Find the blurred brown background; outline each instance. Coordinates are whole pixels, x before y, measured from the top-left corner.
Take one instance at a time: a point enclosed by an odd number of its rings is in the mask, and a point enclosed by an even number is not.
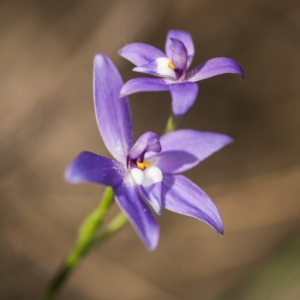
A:
[[[47,283],[67,254],[74,241],[78,227],[84,218],[99,202],[104,187],[95,185],[68,186],[63,179],[63,172],[68,163],[83,149],[108,156],[95,123],[92,93],[92,64],[95,53],[102,52],[110,56],[117,65],[125,81],[137,75],[131,72],[132,64],[117,56],[117,50],[129,42],[145,42],[163,49],[168,29],[182,29],[192,33],[196,50],[193,67],[210,58],[224,56],[237,60],[245,70],[246,78],[243,82],[238,76],[224,75],[200,82],[201,90],[195,105],[182,121],[181,127],[226,133],[236,141],[186,174],[212,197],[220,210],[225,224],[225,236],[220,236],[201,222],[166,211],[158,219],[161,229],[161,240],[158,248],[153,254],[147,252],[130,225],[102,247],[94,250],[79,267],[63,289],[59,299],[86,300],[103,299],[113,300],[244,299],[254,300],[267,299],[300,300],[300,246],[292,241],[298,240],[300,225],[300,98],[299,72],[300,68],[300,1],[217,0],[157,1],[152,0],[88,1],[73,0],[21,1],[0,1],[0,163],[0,184],[1,206],[0,231],[0,299],[40,299]],[[147,129],[162,134],[170,110],[170,95],[166,93],[142,93],[131,96],[136,138]]]

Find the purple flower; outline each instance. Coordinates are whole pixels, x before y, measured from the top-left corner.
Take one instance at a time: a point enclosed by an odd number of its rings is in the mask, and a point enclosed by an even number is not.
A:
[[[170,30],[168,33],[165,47],[166,53],[150,45],[139,43],[128,44],[119,51],[119,55],[127,59],[137,66],[132,71],[140,72],[161,77],[160,79],[150,78],[138,78],[130,80],[121,88],[120,97],[143,91],[163,91],[170,90],[172,99],[172,109],[175,116],[179,117],[185,114],[193,104],[197,96],[199,88],[195,82],[225,73],[229,73],[238,74],[244,77],[243,71],[240,65],[235,61],[229,58],[220,57],[211,59],[200,65],[191,71],[187,73],[187,70],[191,64],[194,54],[194,46],[191,35],[188,32],[176,30]]]
[[[149,204],[158,215],[163,207],[169,210],[196,218],[203,221],[222,234],[223,230],[222,220],[216,207],[210,199],[200,188],[183,176],[177,174],[195,166],[204,159],[227,144],[232,142],[231,138],[225,135],[214,133],[189,130],[180,130],[166,134],[159,138],[154,132],[147,132],[140,136],[137,141],[133,144],[133,135],[131,113],[128,98],[119,99],[119,92],[123,84],[120,74],[110,59],[102,54],[95,56],[94,65],[94,100],[97,123],[105,145],[115,160],[89,152],[82,152],[68,167],[65,174],[66,180],[71,183],[91,182],[111,186],[114,191],[116,201],[129,220],[148,249],[152,251],[157,247],[159,236],[159,228],[153,215],[148,205]]]

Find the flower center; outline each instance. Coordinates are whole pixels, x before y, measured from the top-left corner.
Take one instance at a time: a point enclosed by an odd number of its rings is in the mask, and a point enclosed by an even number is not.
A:
[[[170,61],[169,59],[168,63],[168,67],[174,71],[175,73],[175,79],[178,80],[179,80],[183,73],[183,70],[181,70],[175,67],[171,59]]]
[[[168,67],[172,69],[173,70],[175,70],[176,69],[174,65],[173,64],[172,60],[169,60],[168,65]]]
[[[137,162],[137,167],[142,170],[146,169],[151,163],[150,161],[146,161],[144,162]]]
[[[143,154],[142,157],[137,158],[139,159],[133,159],[133,160],[128,157],[127,160],[127,167],[129,170],[135,168],[137,168],[141,170],[145,170],[147,168],[151,165],[151,161],[150,160],[146,161],[143,161]]]

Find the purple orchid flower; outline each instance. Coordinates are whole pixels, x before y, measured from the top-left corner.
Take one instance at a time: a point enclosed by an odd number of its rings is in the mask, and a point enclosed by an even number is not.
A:
[[[219,233],[223,234],[223,226],[221,217],[216,207],[209,197],[198,187],[188,179],[178,174],[195,166],[204,159],[232,141],[230,137],[221,134],[188,130],[180,130],[166,134],[159,138],[154,132],[147,132],[140,136],[137,141],[133,144],[133,136],[131,112],[128,98],[119,99],[119,92],[123,84],[120,74],[109,58],[102,54],[97,54],[94,61],[94,101],[97,123],[105,145],[115,160],[89,152],[82,152],[68,167],[65,174],[66,180],[71,183],[91,182],[111,186],[114,191],[116,201],[129,220],[148,249],[152,251],[157,247],[159,236],[159,227],[147,203],[151,206],[156,213],[160,214],[163,207],[169,210],[201,220],[211,226]]]
[[[186,113],[193,104],[197,96],[199,88],[195,82],[226,73],[238,74],[244,77],[243,71],[240,65],[235,61],[229,58],[220,57],[211,59],[200,65],[191,71],[187,73],[187,70],[191,64],[194,54],[194,45],[190,33],[178,30],[170,30],[168,33],[165,47],[166,53],[150,45],[139,43],[128,44],[119,51],[119,55],[125,58],[137,66],[132,70],[134,71],[162,77],[164,77],[159,79],[151,78],[138,78],[130,80],[123,86],[120,92],[121,97],[129,95],[137,92],[148,91],[163,91],[170,90],[172,99],[172,109],[175,116],[180,117]]]

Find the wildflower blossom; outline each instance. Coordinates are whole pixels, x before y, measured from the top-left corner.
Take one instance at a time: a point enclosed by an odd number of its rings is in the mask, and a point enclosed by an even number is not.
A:
[[[166,53],[150,45],[139,43],[128,44],[119,51],[120,55],[130,61],[137,66],[132,70],[134,71],[162,77],[158,79],[154,78],[138,78],[129,80],[121,89],[120,96],[124,96],[143,91],[163,91],[170,90],[172,99],[172,109],[175,116],[179,117],[185,114],[193,104],[197,96],[199,88],[195,82],[225,73],[230,73],[237,74],[244,76],[243,70],[237,62],[229,58],[222,57],[210,59],[189,72],[187,70],[192,62],[194,54],[194,46],[191,35],[188,32],[176,30],[170,30],[168,33],[165,47]]]
[[[169,210],[196,218],[203,221],[215,229],[219,233],[223,234],[223,224],[219,213],[216,207],[207,195],[198,187],[187,178],[177,174],[195,166],[202,160],[232,141],[230,137],[221,134],[188,130],[180,130],[166,134],[159,138],[154,132],[146,132],[133,144],[133,135],[131,113],[128,98],[119,99],[119,92],[123,84],[120,74],[109,58],[102,54],[97,54],[94,61],[94,101],[97,123],[104,143],[115,160],[86,151],[81,153],[68,167],[65,174],[66,180],[71,183],[91,182],[111,186],[114,191],[116,201],[130,221],[147,248],[151,251],[157,247],[159,236],[159,228],[148,203],[156,213],[160,214],[163,207]]]

